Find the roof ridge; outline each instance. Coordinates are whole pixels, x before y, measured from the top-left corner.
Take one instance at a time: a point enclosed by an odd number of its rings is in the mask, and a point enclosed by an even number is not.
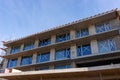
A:
[[[67,26],[81,22],[94,18],[107,14],[111,12],[118,11],[118,8],[116,8],[114,9],[100,13],[99,13],[95,15],[91,16],[81,19],[67,23],[62,25],[58,26],[48,29],[44,30],[45,31],[37,32],[35,33],[24,37],[20,37],[20,38],[8,41],[4,44],[6,44],[19,40],[20,40],[31,37],[32,36],[33,36],[43,33],[53,30],[61,28]]]

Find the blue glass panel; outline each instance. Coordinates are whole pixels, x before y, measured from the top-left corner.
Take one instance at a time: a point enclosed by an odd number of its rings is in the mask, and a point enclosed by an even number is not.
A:
[[[56,42],[60,42],[65,41],[70,39],[70,34],[69,33],[67,34],[60,35],[56,37]]]
[[[88,44],[86,45],[78,46],[77,51],[77,56],[79,56],[90,55],[91,53],[91,48],[90,44]]]
[[[82,55],[82,51],[80,50],[82,50],[81,46],[78,46],[77,51],[77,56],[81,56]]]
[[[21,65],[33,64],[32,63],[32,56],[26,56],[28,57],[23,57],[21,61]]]
[[[49,52],[47,53],[43,53],[38,55],[37,57],[37,61],[38,63],[41,62],[45,62],[50,60],[50,53]]]
[[[8,66],[8,68],[17,66],[17,61],[19,60],[15,59],[10,59],[8,62],[7,68]]]
[[[72,66],[70,65],[62,65],[60,66],[55,66],[55,69],[63,69],[72,68]]]
[[[103,23],[95,25],[96,29],[97,34],[98,33],[107,31],[111,30],[111,27],[109,23],[107,22],[108,23]]]
[[[82,29],[78,31],[77,30],[76,37],[81,37],[89,35],[89,33],[88,28],[83,28],[85,29]]]
[[[39,44],[40,48],[41,46],[45,46],[51,44],[51,40],[50,39],[46,39],[39,42]]]
[[[70,48],[66,49],[56,51],[55,56],[55,60],[62,60],[63,59],[70,58]]]
[[[13,54],[18,53],[16,52],[20,52],[20,46],[16,46],[18,47],[14,47],[12,48],[10,53]]]
[[[34,48],[34,43],[29,43],[31,44],[25,44],[24,49],[25,50],[29,50],[33,48]]]
[[[91,48],[89,44],[87,45],[83,45],[82,48],[83,55],[87,55],[91,54]]]
[[[101,53],[109,52],[110,51],[114,51],[116,49],[115,45],[115,41],[112,39],[108,39],[106,40],[98,41],[98,46],[100,54]]]

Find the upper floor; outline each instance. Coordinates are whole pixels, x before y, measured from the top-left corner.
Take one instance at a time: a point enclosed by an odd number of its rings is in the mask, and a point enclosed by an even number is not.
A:
[[[8,67],[9,68],[13,67],[30,66],[41,64],[47,62],[45,63],[50,63],[58,61],[66,60],[79,59],[84,57],[98,55],[102,53],[110,53],[113,51],[120,50],[120,45],[119,47],[120,39],[120,35],[119,37],[120,31],[120,26],[119,11],[113,10],[111,11],[94,16],[84,20],[75,22],[71,24],[66,25],[55,29],[33,35],[17,40],[5,43],[4,45],[8,47],[7,50],[7,54],[4,56],[2,57],[6,58],[6,60],[4,64],[4,67]]]

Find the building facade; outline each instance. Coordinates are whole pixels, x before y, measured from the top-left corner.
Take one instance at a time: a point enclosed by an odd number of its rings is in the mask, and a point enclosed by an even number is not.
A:
[[[9,71],[8,75],[6,75],[6,73],[0,75],[1,78],[5,78],[11,80],[22,80],[20,79],[29,80],[35,80],[33,79],[40,80],[62,80],[60,79],[67,80],[89,80],[91,77],[91,80],[116,80],[120,79],[120,26],[120,11],[116,9],[114,10],[108,11],[97,15],[67,24],[64,25],[53,29],[38,33],[16,40],[12,41],[9,41],[3,44],[7,47],[7,53],[4,57],[5,59],[3,67],[3,69],[8,69]],[[12,73],[12,69],[16,69],[21,71],[23,71],[16,74]]]

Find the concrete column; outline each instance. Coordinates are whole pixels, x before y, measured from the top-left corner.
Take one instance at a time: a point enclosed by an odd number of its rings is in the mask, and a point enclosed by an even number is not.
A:
[[[75,39],[76,33],[76,31],[72,29],[71,31],[70,29],[70,37],[71,39]]]
[[[55,59],[55,49],[53,48],[51,49],[50,50],[50,61],[54,61]]]
[[[93,25],[89,25],[89,34],[92,35],[96,34],[95,26]]]
[[[17,66],[20,66],[22,57],[21,56],[19,57],[18,58]]]
[[[72,62],[71,64],[72,68],[76,68],[76,66],[75,62]]]
[[[11,47],[8,47],[7,51],[7,55],[9,55],[11,52]]]
[[[20,47],[20,51],[22,52],[24,48],[24,44],[23,43]]]
[[[3,69],[7,68],[8,60],[9,59],[6,59],[4,60]]]
[[[92,40],[91,43],[91,48],[93,56],[94,54],[98,54],[99,53],[98,50],[98,45],[97,40]]]
[[[116,48],[116,50],[120,50],[120,35],[119,35],[115,37],[114,37]]]
[[[71,45],[70,50],[71,48],[71,58],[76,58],[77,56],[77,51],[76,47],[77,49],[76,44],[72,44],[74,45]]]
[[[36,64],[37,57],[37,53],[34,53],[32,57],[32,64]]]
[[[111,29],[116,29],[120,28],[120,22],[119,18],[115,18],[117,19],[112,20],[109,22],[111,27],[113,28]]]
[[[51,38],[51,44],[55,44],[56,40],[56,35],[52,35]]]
[[[35,48],[37,48],[39,44],[39,40],[37,40],[39,39],[35,40]]]

